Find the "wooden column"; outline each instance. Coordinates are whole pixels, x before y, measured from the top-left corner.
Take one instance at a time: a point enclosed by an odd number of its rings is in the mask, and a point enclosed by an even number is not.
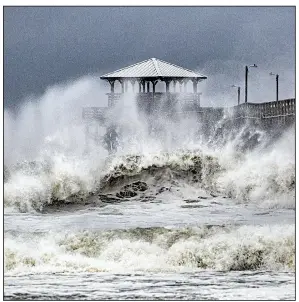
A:
[[[176,86],[177,80],[173,80],[173,92],[176,92]]]
[[[111,91],[111,93],[114,93],[114,88],[115,80],[109,80]]]
[[[170,80],[164,80],[166,84],[166,93],[169,93],[169,88]]]
[[[193,84],[193,93],[197,93],[197,85],[198,81],[199,80],[196,79],[192,80]]]
[[[150,90],[150,82],[148,80],[147,85],[147,91],[149,94]]]
[[[182,88],[183,80],[179,80],[178,83],[179,81],[180,94],[182,92]]]
[[[158,81],[152,81],[153,94],[154,92],[155,94],[155,87]]]
[[[119,81],[121,85],[121,89],[122,91],[120,92],[124,93],[124,80],[119,79]]]
[[[135,92],[135,84],[136,80],[135,79],[131,79],[130,81],[131,83],[133,92]]]
[[[184,91],[186,94],[187,90],[187,84],[188,80],[184,80]]]
[[[143,89],[143,93],[145,93],[145,81],[143,79],[142,83]]]
[[[143,92],[142,91],[142,86],[141,81],[138,81],[139,87],[139,93]]]

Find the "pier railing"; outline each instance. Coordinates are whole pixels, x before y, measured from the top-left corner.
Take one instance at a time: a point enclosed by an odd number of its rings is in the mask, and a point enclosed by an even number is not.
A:
[[[84,107],[82,112],[82,116],[83,120],[98,120],[102,122],[104,122],[105,118],[105,114],[107,110],[107,107]]]
[[[262,103],[261,106],[262,114],[262,118],[276,117],[287,116],[294,116],[295,114],[295,99],[285,99],[287,100],[283,100],[275,102]]]
[[[232,113],[233,118],[254,118],[261,119],[291,116],[295,116],[295,99],[287,99],[283,100],[271,102],[259,103],[244,103],[240,105],[231,108],[227,108],[228,112]]]
[[[200,99],[201,93],[197,93],[177,92],[171,92],[167,93],[163,92],[139,92],[135,94],[136,96],[137,102],[148,101],[160,101],[164,99],[168,99],[172,101],[189,102],[200,102]],[[123,93],[107,93],[108,99],[108,107],[115,105],[118,101],[122,100],[125,96],[125,94]]]
[[[190,106],[182,106],[180,110],[181,114],[195,113],[203,120],[209,121],[214,121],[222,119],[240,120],[244,119],[263,120],[267,123],[271,124],[280,122],[283,123],[295,121],[296,106],[295,99],[287,99],[278,101],[261,103],[244,103],[236,106],[224,108],[225,107],[200,107],[199,102],[194,101],[194,94],[182,94],[184,104],[188,104],[189,100]],[[85,107],[83,109],[82,116],[84,120],[97,120],[103,123],[105,122],[105,116],[109,107]],[[159,112],[162,108],[157,107],[155,111],[155,106],[161,104],[157,99],[149,100],[149,93],[138,93],[137,102],[138,104],[138,97],[142,100],[147,98],[148,102],[143,102],[149,107],[154,107],[147,112]],[[168,103],[170,107],[175,107],[172,99],[179,101],[178,97],[181,93],[170,93],[171,99],[168,99]],[[113,103],[117,97],[120,100],[123,94],[113,94]],[[155,93],[155,97],[160,95],[161,99],[166,93]],[[173,114],[171,108],[167,108],[169,115]],[[197,95],[198,99],[200,94]]]

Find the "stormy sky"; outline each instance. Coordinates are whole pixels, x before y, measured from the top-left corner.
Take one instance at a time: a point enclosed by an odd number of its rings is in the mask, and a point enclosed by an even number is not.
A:
[[[295,97],[295,7],[110,7],[4,7],[4,107],[15,108],[30,95],[40,95],[52,85],[87,75],[100,75],[149,58],[154,57],[200,72],[208,76],[208,80],[198,89],[203,91],[203,97],[212,102],[225,96],[234,97],[236,92],[229,86],[233,84],[241,86],[243,99],[244,77],[244,68],[246,64],[257,64],[259,68],[250,71],[250,101],[267,101],[275,98],[275,79],[269,76],[269,72],[280,73],[280,92],[281,98]]]

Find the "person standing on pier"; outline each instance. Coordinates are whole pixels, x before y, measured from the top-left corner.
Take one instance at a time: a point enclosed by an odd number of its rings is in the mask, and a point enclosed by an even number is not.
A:
[[[108,127],[105,135],[104,136],[104,142],[106,145],[107,149],[109,153],[109,154],[114,153],[116,152],[118,143],[118,135],[116,131],[116,126],[114,125],[112,125]]]

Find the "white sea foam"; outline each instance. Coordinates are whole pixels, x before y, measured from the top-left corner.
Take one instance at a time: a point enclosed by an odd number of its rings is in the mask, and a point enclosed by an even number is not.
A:
[[[215,165],[210,169],[197,169],[196,174],[203,174],[199,182],[194,184],[233,198],[238,202],[254,202],[266,207],[294,207],[295,166],[294,145],[295,139],[293,126],[277,140],[271,141],[266,133],[246,125],[237,132],[227,133],[220,142],[213,132],[207,139],[201,132],[199,125],[194,117],[179,117],[176,121],[163,117],[155,121],[161,131],[154,135],[149,135],[149,121],[143,116],[138,114],[131,94],[124,102],[125,108],[116,107],[110,118],[111,122],[117,119],[121,126],[121,145],[114,158],[107,161],[107,151],[101,146],[91,142],[89,155],[84,154],[85,144],[84,129],[81,119],[81,106],[99,105],[98,81],[94,78],[86,77],[75,82],[50,88],[41,98],[25,103],[16,117],[6,111],[4,115],[5,131],[5,162],[11,175],[4,187],[4,200],[5,210],[12,209],[23,212],[39,210],[54,200],[66,200],[71,197],[84,198],[91,192],[96,191],[101,185],[101,180],[116,176],[125,178],[129,175],[137,178],[155,167],[159,168],[160,181],[186,175],[185,171],[191,171],[194,167],[193,155],[204,163],[204,158],[213,157]],[[48,168],[28,171],[28,165],[24,165],[24,161],[37,162],[49,164]],[[254,135],[258,137],[259,143],[255,148],[241,150]],[[215,133],[220,126],[221,121],[215,127]],[[133,158],[139,159],[134,163]],[[22,164],[15,168],[17,163]]]
[[[236,154],[222,155],[219,150],[211,152],[208,155],[199,150],[182,150],[169,153],[162,152],[158,153],[131,155],[116,157],[109,162],[94,159],[94,165],[91,158],[84,158],[60,156],[52,156],[50,169],[35,174],[20,170],[13,173],[4,188],[4,201],[5,207],[15,207],[24,212],[35,209],[40,210],[44,205],[51,204],[53,200],[66,200],[72,196],[79,198],[86,198],[88,194],[99,189],[99,186],[105,186],[106,193],[113,189],[112,181],[120,181],[124,186],[133,180],[140,180],[165,186],[173,180],[193,182],[194,186],[203,188],[235,199],[239,202],[254,202],[267,207],[294,208],[295,178],[293,151],[283,152],[283,159],[279,147],[286,145],[283,139],[270,150],[265,150],[262,159],[258,152],[253,152],[238,158]]]
[[[95,271],[127,272],[132,271],[159,271],[218,270],[226,271],[235,270],[279,270],[294,271],[295,265],[295,229],[294,225],[276,225],[266,226],[218,227],[185,228],[177,229],[155,228],[142,229],[142,228],[122,230],[71,233],[23,234],[19,236],[8,233],[5,234],[5,249],[4,254],[5,274],[11,274],[26,273],[30,272]]]

